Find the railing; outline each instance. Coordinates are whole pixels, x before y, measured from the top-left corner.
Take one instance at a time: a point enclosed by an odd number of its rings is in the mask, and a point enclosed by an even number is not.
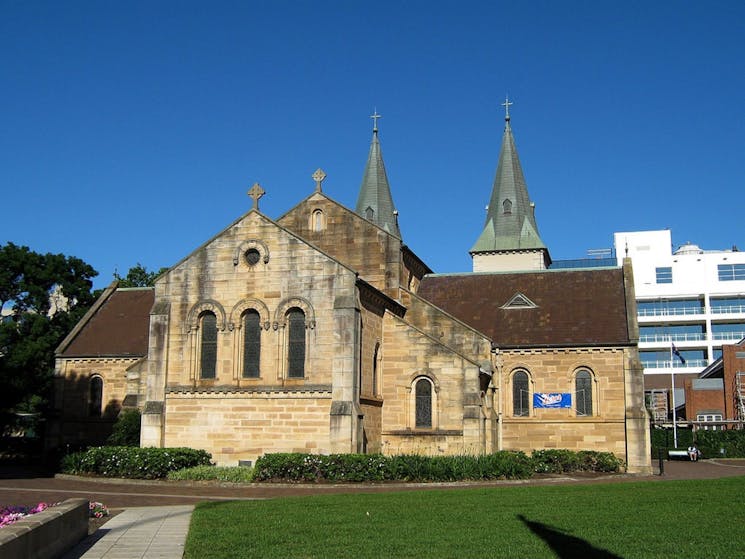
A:
[[[705,341],[707,336],[703,333],[679,333],[675,334],[646,334],[640,335],[640,342],[647,342],[651,343],[677,341]]]
[[[692,308],[680,307],[682,308],[642,308],[638,309],[638,317],[651,316],[682,316],[703,315],[705,311],[704,307]]]
[[[707,311],[713,314],[745,314],[745,305],[729,305],[725,306],[699,307],[659,308],[638,308],[638,317],[680,316],[693,316],[704,315]]]
[[[685,365],[680,363],[677,357],[673,363],[669,360],[647,361],[642,361],[642,366],[646,369],[668,369],[672,367],[675,368],[693,368],[704,367],[708,365],[707,359],[687,359]]]
[[[731,305],[729,306],[711,306],[711,314],[740,314],[745,313],[745,305]]]
[[[741,339],[745,338],[745,332],[716,332],[712,333],[712,340],[733,340],[738,341]]]

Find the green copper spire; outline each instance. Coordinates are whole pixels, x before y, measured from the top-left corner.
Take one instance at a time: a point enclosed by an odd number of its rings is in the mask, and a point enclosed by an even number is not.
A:
[[[356,206],[355,212],[376,224],[390,233],[400,238],[401,234],[398,225],[398,213],[395,209],[393,202],[382,156],[378,135],[377,120],[381,117],[376,112],[370,117],[374,120],[373,137]]]
[[[507,100],[503,104],[506,110],[506,123],[496,173],[484,228],[475,245],[471,248],[470,253],[534,250],[548,251],[538,233],[534,212],[535,206],[530,200],[510,125],[509,107],[512,103]]]

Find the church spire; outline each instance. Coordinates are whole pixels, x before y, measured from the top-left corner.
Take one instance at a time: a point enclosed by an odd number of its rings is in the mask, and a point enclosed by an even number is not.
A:
[[[539,258],[533,258],[533,263],[524,262],[516,265],[531,268],[546,268],[550,263],[549,251],[539,236],[534,213],[535,207],[529,197],[510,124],[509,106],[513,104],[507,98],[503,104],[505,108],[505,126],[496,174],[489,203],[485,225],[483,231],[470,251],[474,259],[474,271],[484,271],[502,269],[501,264],[493,268],[494,256],[499,254],[534,253]],[[484,265],[477,266],[477,258],[489,254],[492,264]],[[516,259],[511,258],[513,266]]]
[[[372,141],[355,210],[360,215],[373,222],[390,233],[400,238],[401,234],[398,225],[398,213],[395,209],[393,202],[382,156],[378,134],[378,127],[377,120],[382,117],[375,111],[371,117],[374,122]]]

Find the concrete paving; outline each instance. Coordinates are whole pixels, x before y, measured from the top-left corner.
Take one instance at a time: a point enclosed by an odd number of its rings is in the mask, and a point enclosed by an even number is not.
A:
[[[128,508],[110,520],[63,557],[62,559],[182,559],[185,542],[194,505],[177,505],[175,506],[159,506]]]

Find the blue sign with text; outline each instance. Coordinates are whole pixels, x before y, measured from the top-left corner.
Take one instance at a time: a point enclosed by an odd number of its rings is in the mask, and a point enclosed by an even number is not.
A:
[[[534,408],[572,408],[571,399],[571,393],[534,393],[533,400],[533,404]]]

